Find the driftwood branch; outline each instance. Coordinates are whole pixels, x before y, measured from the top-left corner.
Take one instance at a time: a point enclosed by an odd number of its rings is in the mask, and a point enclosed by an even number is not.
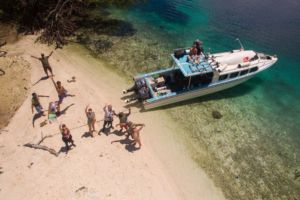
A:
[[[26,147],[37,149],[39,149],[47,151],[51,154],[55,155],[57,158],[58,156],[60,154],[53,149],[46,146],[37,144],[28,143],[23,145]]]
[[[49,135],[43,136],[43,134],[41,131],[41,140],[36,144],[40,145],[45,139],[53,137],[55,135]]]
[[[41,139],[37,144],[29,143],[23,145],[26,147],[37,149],[40,149],[46,151],[47,151],[51,154],[55,155],[57,158],[58,156],[60,154],[53,149],[46,146],[40,144],[45,140],[45,139],[53,137],[55,135],[49,135],[43,136],[43,133],[41,133]]]

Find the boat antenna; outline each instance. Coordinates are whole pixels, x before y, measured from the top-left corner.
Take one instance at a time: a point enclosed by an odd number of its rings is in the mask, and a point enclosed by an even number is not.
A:
[[[239,43],[241,47],[242,50],[244,50],[244,47],[239,38],[236,38],[236,39]]]

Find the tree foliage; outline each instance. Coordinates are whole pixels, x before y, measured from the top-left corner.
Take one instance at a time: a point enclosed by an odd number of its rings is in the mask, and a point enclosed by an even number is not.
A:
[[[66,37],[71,36],[77,28],[76,20],[83,18],[88,14],[87,10],[91,5],[98,4],[107,4],[119,6],[127,6],[140,0],[0,0],[0,14],[1,20],[8,21],[6,20],[11,20],[15,22],[19,25],[19,32],[23,32],[27,34],[42,30],[41,36],[38,38],[42,41],[50,44],[55,43],[58,48],[62,47],[63,45],[67,43]]]

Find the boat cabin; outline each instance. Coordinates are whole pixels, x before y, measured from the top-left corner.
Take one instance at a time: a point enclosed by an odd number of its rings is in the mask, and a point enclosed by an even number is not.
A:
[[[157,71],[139,76],[136,78],[140,79],[144,79],[146,84],[149,89],[150,96],[146,101],[154,101],[163,98],[174,96],[187,91],[193,90],[198,88],[205,87],[212,82],[214,75],[214,70],[211,65],[207,60],[204,55],[200,56],[200,64],[195,64],[188,62],[188,56],[187,54],[177,59],[173,54],[171,56],[174,62],[173,67],[166,69]]]

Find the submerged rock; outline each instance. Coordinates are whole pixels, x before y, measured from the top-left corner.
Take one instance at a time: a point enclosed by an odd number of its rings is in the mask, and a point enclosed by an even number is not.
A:
[[[112,45],[113,45],[111,41],[99,39],[100,40],[95,41],[94,43],[94,47],[97,53],[102,53],[112,47]]]
[[[218,111],[212,111],[212,114],[213,118],[218,119],[220,119],[224,116]]]

